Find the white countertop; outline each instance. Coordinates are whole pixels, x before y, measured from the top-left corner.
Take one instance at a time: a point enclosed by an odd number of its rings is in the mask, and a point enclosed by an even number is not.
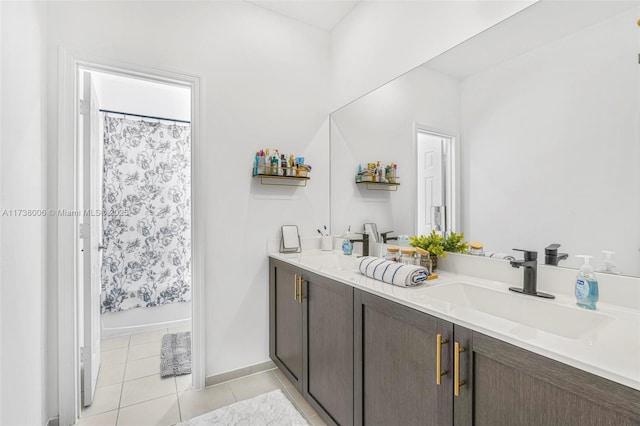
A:
[[[354,269],[355,257],[344,256],[338,252],[322,252],[318,250],[308,250],[300,254],[271,253],[271,257],[379,296],[525,349],[627,386],[640,390],[640,310],[600,302],[596,312],[608,316],[608,320],[591,331],[574,339],[533,327],[488,314],[484,312],[434,298],[429,292],[431,287],[457,283],[464,283],[514,295],[508,290],[509,284],[476,277],[438,270],[439,278],[416,287],[408,288],[395,286],[366,277]],[[564,306],[568,309],[583,309],[575,306],[575,299],[565,294],[557,294],[556,299],[543,302]],[[323,264],[323,255],[327,262]],[[530,312],[534,317],[537,312]]]

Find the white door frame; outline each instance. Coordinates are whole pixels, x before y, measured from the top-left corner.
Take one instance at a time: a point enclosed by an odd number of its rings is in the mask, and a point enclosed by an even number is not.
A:
[[[95,56],[85,52],[70,49],[60,46],[58,57],[57,187],[56,208],[80,212],[82,207],[78,205],[77,182],[79,170],[77,123],[78,110],[77,99],[77,77],[79,68],[116,74],[191,88],[191,129],[192,265],[192,376],[194,390],[205,388],[205,332],[204,259],[206,222],[204,198],[194,196],[205,186],[202,177],[203,164],[203,127],[201,117],[201,76],[192,75],[140,66]],[[79,216],[58,216],[52,235],[57,241],[56,259],[58,292],[58,393],[59,425],[66,426],[75,423],[80,413],[80,362],[78,342],[78,287],[81,278],[77,276]]]

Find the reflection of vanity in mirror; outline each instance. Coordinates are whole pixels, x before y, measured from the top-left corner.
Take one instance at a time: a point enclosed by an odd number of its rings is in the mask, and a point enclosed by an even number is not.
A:
[[[438,227],[465,233],[465,239],[483,242],[485,250],[509,253],[515,247],[538,251],[542,255],[546,246],[557,242],[570,257],[559,266],[579,267],[578,253],[593,255],[596,268],[605,259],[602,250],[615,250],[614,260],[622,274],[640,276],[640,64],[640,29],[636,24],[640,11],[637,2],[595,1],[553,2],[541,1],[473,38],[405,74],[331,114],[331,223],[335,230],[375,222],[380,230],[394,230],[396,234],[427,234]],[[402,183],[395,192],[361,190],[352,180],[362,157],[397,163]]]

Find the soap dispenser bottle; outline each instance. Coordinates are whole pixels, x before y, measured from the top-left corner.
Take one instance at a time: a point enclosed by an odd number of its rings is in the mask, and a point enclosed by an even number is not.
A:
[[[352,255],[353,249],[353,243],[350,239],[350,225],[348,229],[346,232],[343,237],[344,239],[342,246],[343,254],[346,255]]]
[[[606,250],[602,250],[602,252],[606,257],[602,264],[597,271],[600,272],[612,274],[620,274],[611,256],[616,252]]]
[[[576,279],[575,288],[576,304],[580,307],[591,310],[595,310],[599,298],[598,283],[593,268],[589,263],[589,260],[593,257],[586,255],[578,255],[575,257],[580,257],[584,259],[584,263],[581,267]]]

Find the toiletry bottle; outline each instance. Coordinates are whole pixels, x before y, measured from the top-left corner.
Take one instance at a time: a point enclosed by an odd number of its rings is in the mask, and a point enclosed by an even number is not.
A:
[[[602,252],[606,257],[602,264],[597,271],[600,272],[612,274],[620,274],[611,256],[616,252],[606,250],[602,250]]]
[[[265,169],[266,171],[266,158],[265,154],[263,150],[260,150],[259,165],[258,170],[258,174],[266,174]]]
[[[265,168],[264,173],[268,175],[271,174],[272,158],[271,160],[270,152],[269,148],[266,148],[265,151]]]
[[[279,150],[275,148],[274,161],[274,172],[273,174],[278,176],[282,175],[282,171],[280,161],[280,157]]]
[[[259,152],[256,152],[254,164],[253,175],[254,176],[258,175],[259,171],[259,165],[260,159]]]
[[[344,240],[342,244],[342,248],[344,256],[345,255],[351,255],[353,251],[353,244],[350,239],[350,225],[348,229],[346,232],[343,236]]]
[[[399,248],[397,247],[388,247],[387,250],[385,257],[386,260],[396,262],[399,260]]]
[[[286,157],[283,153],[281,156],[282,175],[283,176],[287,176],[288,174],[288,165]]]
[[[575,288],[576,304],[584,309],[595,310],[599,297],[598,284],[597,279],[593,271],[593,267],[588,263],[592,256],[584,255],[578,255],[575,257],[580,257],[584,259],[584,263],[581,267],[576,279]]]
[[[470,248],[469,250],[469,254],[473,255],[484,256],[483,245],[482,243],[473,241],[469,243]]]
[[[426,268],[431,275],[432,271],[432,263],[430,253],[426,250],[419,247],[415,247],[416,254],[420,256],[418,266],[421,266]]]
[[[400,250],[401,254],[399,260],[400,263],[408,265],[414,265],[414,249],[412,248],[404,248]]]

